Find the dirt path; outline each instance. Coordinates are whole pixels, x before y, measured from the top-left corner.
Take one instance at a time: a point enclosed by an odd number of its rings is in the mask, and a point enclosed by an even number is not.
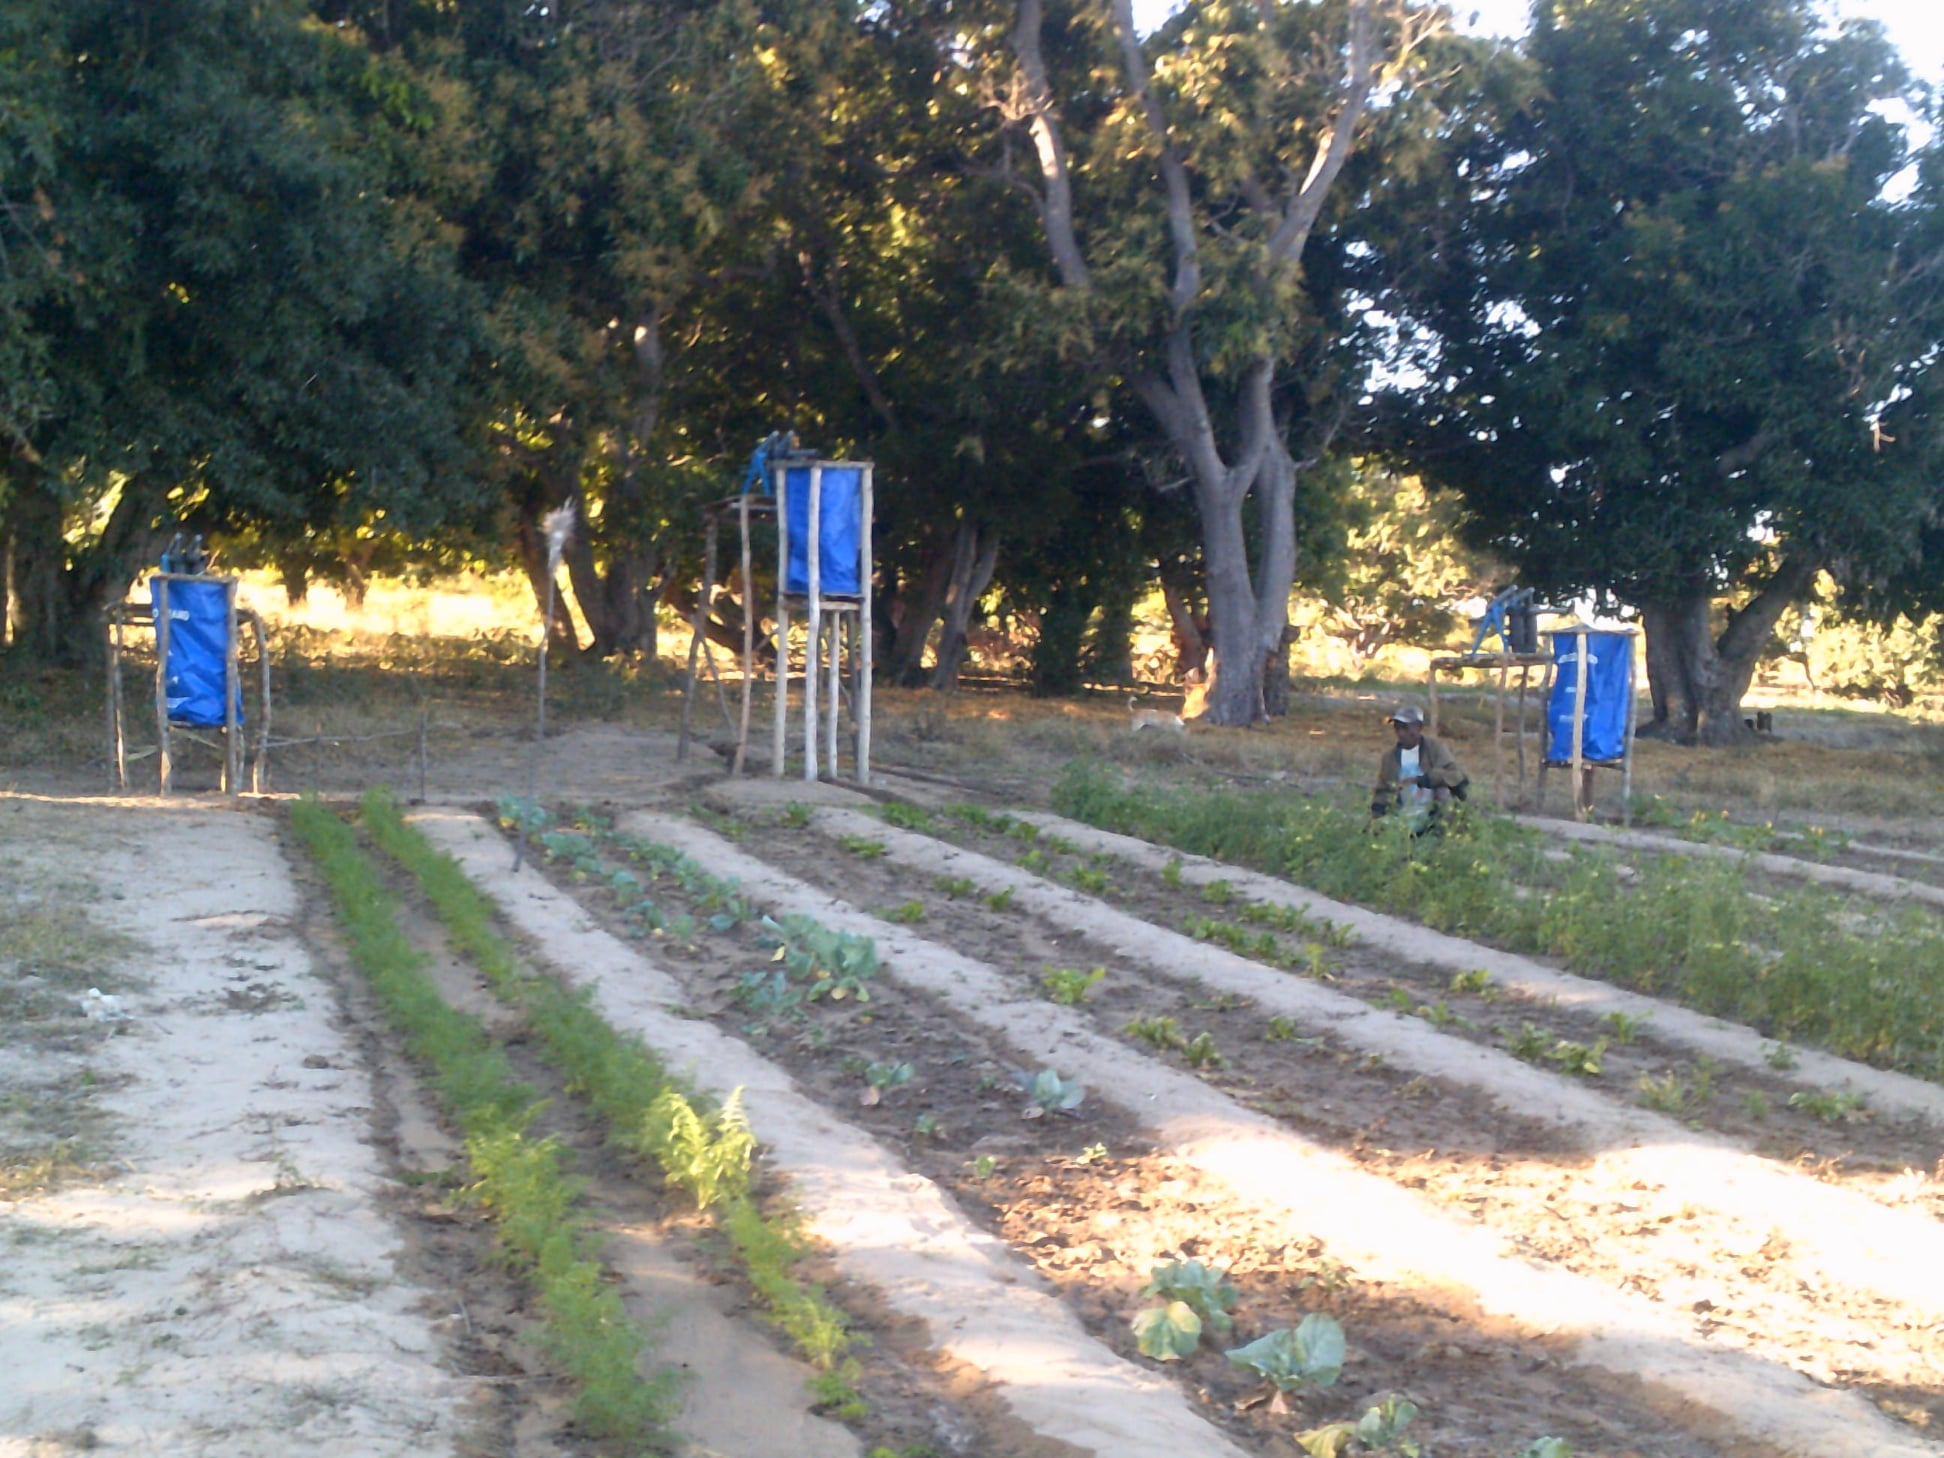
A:
[[[298,903],[267,819],[178,801],[170,806],[62,803],[12,796],[0,799],[0,834],[15,918],[81,897],[91,923],[127,938],[115,956],[80,961],[74,935],[1,968],[16,1017],[0,1061],[8,1102],[18,1109],[64,1086],[90,1089],[85,1147],[5,1204],[0,1305],[0,1455],[49,1455],[91,1449],[165,1455],[433,1455],[459,1452],[470,1386],[441,1362],[439,1327],[451,1314],[397,1272],[400,1238],[383,1209],[383,1172],[366,1138],[373,1089],[295,930]],[[119,999],[122,1020],[89,1020],[75,1011],[79,975]]]

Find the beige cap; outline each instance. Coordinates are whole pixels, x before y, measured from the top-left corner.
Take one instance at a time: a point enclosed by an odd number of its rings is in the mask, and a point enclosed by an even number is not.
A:
[[[1387,723],[1421,726],[1424,722],[1423,712],[1416,705],[1399,705],[1388,717]]]

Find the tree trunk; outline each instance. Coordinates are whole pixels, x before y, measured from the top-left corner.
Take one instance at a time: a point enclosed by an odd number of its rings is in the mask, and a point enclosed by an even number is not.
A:
[[[302,552],[292,551],[278,554],[276,564],[281,585],[286,595],[287,606],[293,609],[307,604],[310,568],[309,559]]]
[[[928,557],[915,585],[907,580],[893,615],[895,626],[884,669],[891,684],[914,689],[926,683],[923,657],[932,627],[940,617],[951,582],[956,537],[938,545]]]
[[[538,490],[523,492],[515,515],[515,547],[523,570],[535,595],[536,610],[544,611],[548,586],[548,547],[541,519],[548,508]],[[551,636],[549,642],[550,653],[559,659],[572,654],[579,648],[571,608],[564,595],[556,592]]]
[[[1210,651],[1210,623],[1206,611],[1197,612],[1190,601],[1191,587],[1181,566],[1164,559],[1160,565],[1160,577],[1165,605],[1169,614],[1171,639],[1177,655],[1177,672],[1184,680],[1193,675],[1205,675]]]
[[[60,498],[33,480],[17,483],[7,514],[16,601],[15,645],[30,657],[73,664],[95,661],[104,649],[100,615],[111,600],[120,598],[161,544],[154,521],[163,504],[162,494],[139,475],[128,479],[98,538],[78,549],[66,542],[64,509]]]
[[[1040,616],[1040,631],[1032,659],[1033,693],[1042,697],[1068,696],[1078,692],[1082,683],[1080,652],[1091,607],[1078,587],[1064,582],[1053,589]]]
[[[1654,706],[1654,724],[1643,735],[1712,746],[1746,745],[1756,739],[1740,708],[1763,648],[1781,615],[1812,584],[1819,563],[1808,554],[1788,557],[1746,607],[1730,613],[1728,624],[1717,640],[1711,626],[1712,596],[1705,585],[1696,583],[1675,598],[1643,606],[1650,693]]]
[[[954,552],[954,564],[944,612],[945,624],[931,678],[931,688],[942,691],[955,689],[966,646],[966,637],[972,613],[993,577],[1000,543],[999,532],[963,522],[959,525]]]

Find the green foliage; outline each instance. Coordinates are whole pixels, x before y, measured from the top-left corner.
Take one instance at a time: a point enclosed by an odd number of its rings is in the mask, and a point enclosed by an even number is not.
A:
[[[1238,1299],[1239,1292],[1220,1271],[1192,1259],[1174,1261],[1152,1268],[1150,1279],[1140,1294],[1144,1297],[1159,1297],[1167,1303],[1183,1302],[1189,1305],[1200,1319],[1200,1327],[1214,1337],[1225,1337],[1234,1325],[1229,1314]]]
[[[669,1183],[689,1191],[699,1210],[706,1210],[720,1198],[746,1195],[755,1141],[742,1110],[740,1090],[733,1091],[713,1116],[702,1117],[684,1094],[670,1087],[660,1094],[644,1116],[640,1141],[662,1162]]]
[[[1204,1323],[1195,1309],[1185,1301],[1173,1300],[1164,1305],[1143,1310],[1132,1319],[1132,1328],[1140,1352],[1145,1356],[1166,1362],[1179,1360],[1194,1353],[1199,1345]]]
[[[983,899],[986,906],[991,910],[1001,913],[1009,908],[1014,895],[1015,888],[1009,887],[987,894]]]
[[[969,877],[941,877],[934,878],[933,887],[949,898],[955,900],[973,893],[976,889],[975,884]]]
[[[575,1383],[575,1415],[595,1435],[636,1439],[658,1432],[672,1414],[670,1387],[666,1381],[643,1382],[636,1373],[646,1336],[624,1313],[595,1256],[594,1243],[577,1210],[578,1187],[560,1169],[560,1147],[551,1140],[529,1140],[523,1131],[534,1110],[533,1092],[513,1079],[502,1054],[477,1021],[446,1005],[425,970],[425,959],[397,927],[397,904],[347,826],[313,800],[292,807],[291,825],[324,874],[355,960],[414,1055],[432,1066],[434,1088],[464,1133],[473,1196],[492,1213],[509,1262],[534,1284],[543,1313],[542,1345]]]
[[[1272,1015],[1265,1025],[1263,1036],[1264,1040],[1273,1042],[1292,1041],[1298,1036],[1298,1029],[1293,1020],[1284,1015]]]
[[[1335,1385],[1347,1351],[1343,1329],[1333,1318],[1312,1312],[1295,1328],[1278,1330],[1225,1354],[1231,1362],[1253,1372],[1283,1393]]]
[[[899,828],[921,832],[929,829],[932,823],[932,812],[923,806],[903,801],[886,801],[877,806],[877,813],[886,823]]]
[[[1126,1034],[1147,1043],[1158,1052],[1185,1048],[1187,1044],[1177,1020],[1169,1016],[1152,1015],[1132,1019],[1123,1030]]]
[[[890,1063],[870,1062],[863,1071],[868,1086],[880,1094],[892,1091],[910,1082],[914,1075],[913,1066],[908,1062]]]
[[[1093,986],[1106,977],[1105,967],[1097,967],[1085,972],[1075,969],[1046,969],[1040,978],[1050,1000],[1061,1005],[1071,1006],[1080,1004]]]
[[[903,924],[914,924],[923,920],[925,916],[925,909],[922,901],[910,899],[881,913],[886,920]]]
[[[759,924],[759,937],[774,950],[774,960],[783,962],[791,977],[804,986],[808,1000],[855,998],[859,1002],[869,1002],[868,984],[880,968],[874,941],[856,934],[832,930],[806,916],[791,914],[778,920],[764,915]]]
[[[1750,869],[1738,862],[1647,856],[1630,882],[1615,874],[1623,859],[1615,852],[1581,846],[1556,863],[1537,834],[1495,817],[1472,817],[1442,838],[1408,842],[1370,833],[1360,806],[1268,791],[1237,795],[1126,787],[1101,767],[1077,763],[1062,773],[1053,798],[1059,811],[1106,828],[1280,875],[1330,895],[1518,952],[1557,957],[1573,971],[1653,993],[1783,1038],[1817,1042],[1842,1055],[1932,1078],[1944,1077],[1944,977],[1944,937],[1935,920],[1906,907],[1887,910],[1858,929],[1841,898],[1813,888],[1783,891],[1750,885]],[[1530,1031],[1511,1040],[1520,1057],[1544,1059],[1555,1045]],[[1194,929],[1225,940],[1230,935],[1197,920]]]
[[[1357,1420],[1334,1423],[1297,1434],[1297,1442],[1311,1458],[1341,1458],[1357,1452],[1387,1452],[1399,1454],[1403,1458],[1419,1458],[1423,1450],[1420,1444],[1404,1435],[1405,1430],[1416,1417],[1420,1409],[1408,1399],[1396,1394],[1388,1394],[1364,1411]]]
[[[1856,1122],[1869,1117],[1864,1099],[1860,1095],[1841,1091],[1797,1091],[1789,1096],[1787,1103],[1790,1108],[1799,1109],[1826,1123],[1845,1123]]]
[[[1030,1118],[1059,1112],[1073,1112],[1085,1099],[1085,1088],[1076,1080],[1064,1079],[1055,1069],[1047,1068],[1030,1075],[1020,1074],[1018,1080],[1027,1093],[1029,1101],[1027,1112]]]
[[[846,834],[838,837],[839,843],[846,850],[867,859],[878,859],[886,855],[888,847],[884,843],[865,836]]]
[[[1226,1066],[1226,1060],[1220,1052],[1211,1033],[1205,1030],[1192,1037],[1181,1049],[1184,1060],[1191,1066],[1197,1068],[1218,1068]]]

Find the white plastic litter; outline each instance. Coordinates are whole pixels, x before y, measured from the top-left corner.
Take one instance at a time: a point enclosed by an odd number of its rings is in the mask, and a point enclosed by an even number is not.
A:
[[[91,987],[79,1003],[80,1010],[84,1016],[94,1021],[113,1022],[125,1020],[130,1017],[119,996],[103,994],[99,989]]]

